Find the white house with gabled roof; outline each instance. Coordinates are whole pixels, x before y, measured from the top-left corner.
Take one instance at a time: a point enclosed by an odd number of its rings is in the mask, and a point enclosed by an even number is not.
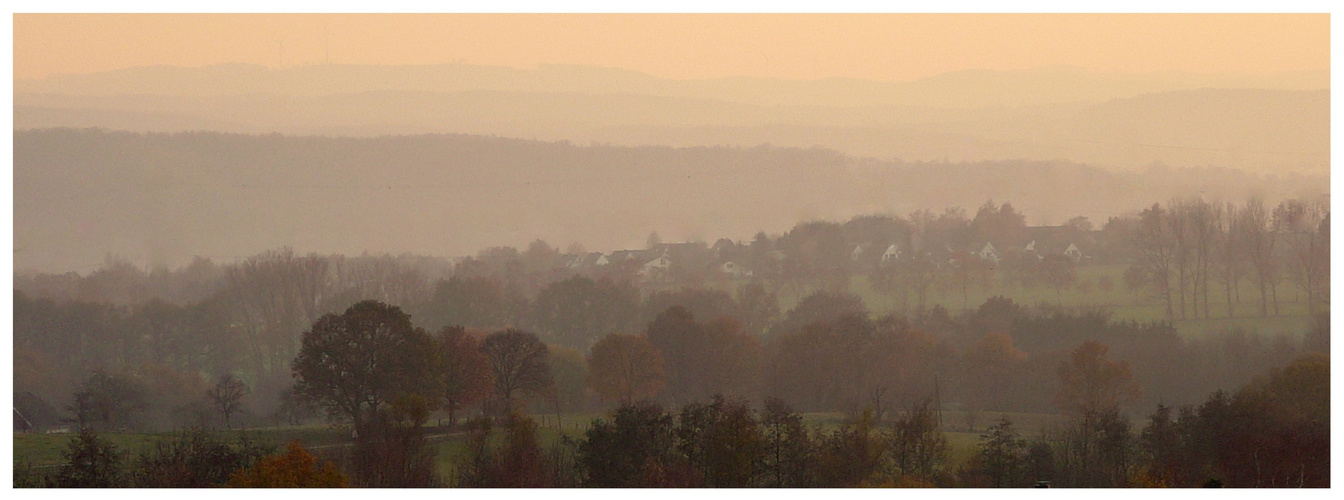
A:
[[[893,262],[900,257],[900,251],[896,244],[891,244],[886,250],[883,254],[881,258],[882,262],[886,263]]]
[[[989,261],[996,264],[1001,260],[997,252],[994,248],[991,243],[987,242],[976,254],[983,260]]]
[[[1081,250],[1074,243],[1070,243],[1068,247],[1064,250],[1063,254],[1076,262],[1081,260],[1083,256]]]

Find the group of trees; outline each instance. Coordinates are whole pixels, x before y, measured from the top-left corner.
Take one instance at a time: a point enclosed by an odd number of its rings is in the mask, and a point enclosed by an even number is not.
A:
[[[762,410],[754,411],[746,402],[717,395],[707,400],[688,403],[671,413],[653,401],[624,403],[604,418],[596,419],[580,439],[563,441],[544,451],[536,441],[534,425],[526,417],[514,416],[506,420],[503,443],[492,448],[484,441],[489,425],[478,426],[469,440],[467,456],[458,463],[456,485],[479,487],[850,487],[873,485],[952,485],[947,443],[926,403],[883,425],[869,415],[827,431],[803,424],[803,417],[782,400],[767,399]]]
[[[98,431],[124,429],[143,430],[220,425],[227,428],[232,426],[234,416],[246,412],[250,389],[245,382],[229,375],[220,378],[213,384],[209,384],[198,374],[181,373],[160,365],[145,365],[132,370],[113,372],[97,370],[80,382],[64,412],[57,411],[42,399],[26,392],[23,404],[16,401],[16,410],[23,412],[29,426],[53,427],[62,422],[72,424],[79,429]]]
[[[665,307],[643,324],[597,336],[592,347],[578,350],[514,328],[512,336],[529,342],[507,342],[508,347],[547,353],[548,369],[534,373],[535,382],[501,370],[503,360],[492,360],[484,347],[488,337],[511,329],[482,330],[460,326],[440,327],[435,334],[408,337],[416,353],[435,353],[432,359],[414,361],[437,373],[418,405],[443,411],[450,424],[466,411],[503,412],[521,401],[557,412],[595,410],[606,404],[651,398],[672,406],[721,394],[758,401],[771,396],[786,399],[805,411],[842,411],[854,414],[866,407],[878,413],[905,406],[937,389],[945,402],[971,410],[1054,411],[1048,388],[1055,383],[1054,365],[1067,356],[1062,347],[1096,340],[1130,363],[1136,378],[1147,388],[1141,404],[1191,402],[1213,390],[1247,382],[1250,373],[1286,362],[1302,351],[1328,351],[1328,333],[1314,334],[1305,339],[1240,331],[1199,338],[1180,338],[1169,323],[1114,322],[1103,310],[1074,311],[1047,306],[1025,307],[1003,297],[992,298],[976,309],[954,315],[938,306],[921,315],[870,315],[859,298],[848,293],[817,292],[803,298],[784,315],[771,311],[774,300],[759,284],[751,284],[733,296],[717,290],[689,289],[653,293],[640,310]],[[270,413],[271,421],[297,423],[313,414],[288,384],[272,411],[258,411],[256,387],[230,372],[211,381],[199,374],[157,364],[98,371],[70,383],[65,401],[30,392],[52,363],[20,347],[16,352],[16,394],[27,398],[15,403],[35,424],[56,425],[61,417],[90,428],[166,428],[204,424],[233,426],[239,416],[253,424]],[[777,317],[766,334],[749,333],[738,318]],[[351,328],[324,316],[314,323],[317,333]],[[395,404],[398,394],[370,396],[377,407]],[[419,330],[403,311],[397,328]],[[354,349],[351,354],[379,356],[375,349]],[[498,356],[523,356],[494,347]],[[1316,323],[1325,329],[1329,317],[1322,315]],[[520,382],[535,386],[519,391]],[[769,316],[746,312],[766,310]]]
[[[272,454],[273,446],[252,442],[245,435],[235,442],[226,442],[200,428],[179,433],[133,455],[91,430],[83,430],[73,437],[62,454],[65,461],[55,472],[44,476],[22,467],[16,468],[15,487],[98,488],[126,487],[145,488],[180,488],[241,487],[265,488],[286,487],[326,488],[349,486],[349,478],[330,461],[320,462],[297,441],[291,442],[284,453]]]
[[[1210,288],[1220,291],[1226,301],[1222,315],[1235,318],[1243,281],[1249,281],[1258,298],[1258,315],[1279,315],[1279,286],[1285,275],[1305,294],[1308,311],[1315,314],[1329,300],[1329,205],[1324,201],[1286,200],[1271,210],[1259,199],[1253,198],[1241,205],[1213,203],[1198,199],[1172,201],[1165,208],[1158,203],[1143,211],[1133,223],[1135,258],[1126,275],[1126,281],[1135,287],[1146,286],[1165,303],[1167,318],[1210,318],[1214,314],[1210,299]]]
[[[489,423],[475,426],[466,457],[459,462],[454,484],[478,487],[849,487],[867,486],[1026,487],[1042,484],[1067,487],[1329,487],[1328,358],[1308,354],[1243,386],[1234,396],[1218,390],[1200,405],[1158,406],[1145,425],[1137,428],[1121,411],[1138,389],[1125,362],[1108,358],[1105,347],[1088,342],[1078,347],[1057,367],[1061,383],[1056,402],[1069,419],[1030,434],[1022,433],[1007,414],[983,431],[973,456],[960,464],[952,461],[940,416],[929,399],[920,400],[882,419],[867,410],[829,428],[809,423],[784,400],[769,398],[755,411],[743,400],[718,396],[684,405],[670,413],[654,401],[625,402],[597,421],[578,439],[565,439],[544,450],[537,442],[534,423],[519,415],[508,418],[500,445],[488,445]]]
[[[392,314],[412,341],[405,352],[419,358],[398,363],[398,368],[428,372],[413,380],[387,384],[419,395],[411,400],[429,410],[443,409],[452,425],[460,413],[477,409],[489,415],[507,415],[523,405],[537,411],[571,412],[649,400],[677,406],[719,395],[758,402],[771,397],[789,401],[804,411],[840,411],[853,416],[868,410],[877,418],[931,396],[965,411],[1092,412],[1139,403],[1192,402],[1211,391],[1248,382],[1250,373],[1283,364],[1304,352],[1321,352],[1324,347],[1286,338],[1239,333],[1213,339],[1182,339],[1168,323],[1113,322],[1103,310],[1075,312],[1047,307],[1028,308],[999,296],[973,311],[954,316],[939,308],[921,317],[888,315],[872,318],[855,295],[819,291],[801,300],[766,337],[749,335],[729,315],[701,321],[689,308],[720,292],[697,292],[686,289],[639,332],[604,334],[571,368],[562,368],[555,353],[576,352],[543,342],[536,334],[508,328],[490,333],[448,326],[432,338],[410,324],[407,316],[394,307],[379,304],[381,314]],[[328,315],[305,338],[305,352],[330,357],[346,349],[354,360],[377,355],[377,350],[341,339],[330,350],[315,342],[321,332],[347,332],[325,323],[339,316]],[[377,413],[380,405],[395,407],[405,394],[382,394],[328,409],[329,413],[358,424],[362,412]],[[314,363],[302,352],[294,364],[296,370],[356,374],[358,370]],[[317,400],[307,381],[301,378],[298,392]],[[1129,385],[1107,385],[1118,379],[1131,380]],[[1053,387],[1066,393],[1062,403]]]
[[[1194,486],[1213,478],[1230,487],[1320,487],[1329,485],[1330,462],[1329,357],[1318,353],[1302,357],[1285,366],[1261,375],[1234,393],[1219,391],[1212,394],[1201,405],[1160,406],[1151,416],[1139,439],[1140,448],[1151,458],[1145,479],[1169,486]]]
[[[986,431],[977,459],[957,467],[947,462],[947,442],[942,433],[940,386],[922,376],[937,367],[967,367],[965,385],[1011,377],[1029,355],[1017,349],[1008,333],[987,333],[958,356],[947,340],[958,334],[929,335],[942,329],[1023,328],[1061,341],[1054,329],[1108,328],[1104,316],[1034,315],[1005,299],[997,299],[959,320],[935,315],[910,322],[890,316],[871,321],[853,296],[821,292],[810,297],[785,316],[800,329],[780,331],[765,348],[767,371],[746,363],[763,350],[753,337],[737,332],[730,318],[701,323],[686,308],[675,304],[653,319],[642,335],[612,334],[599,340],[587,357],[588,382],[595,391],[621,403],[610,421],[597,420],[581,441],[564,441],[547,451],[538,447],[535,423],[519,413],[518,394],[555,398],[557,392],[548,347],[533,334],[509,328],[480,337],[462,327],[447,327],[431,337],[398,308],[376,301],[359,302],[341,314],[325,314],[310,327],[291,366],[297,399],[321,406],[333,420],[350,422],[356,438],[352,453],[344,463],[349,479],[329,468],[318,470],[299,451],[268,462],[247,448],[229,448],[231,485],[267,485],[288,479],[274,468],[299,467],[316,485],[427,486],[441,484],[422,429],[431,410],[459,411],[484,397],[484,410],[504,422],[503,446],[492,445],[489,420],[469,424],[468,452],[452,483],[470,486],[702,486],[1018,485],[1043,480],[1069,486],[1185,485],[1215,479],[1230,485],[1328,485],[1328,402],[1328,357],[1312,354],[1245,386],[1233,398],[1217,392],[1197,410],[1187,405],[1175,421],[1162,405],[1137,439],[1122,409],[1139,400],[1142,385],[1129,361],[1112,357],[1110,347],[1091,339],[1045,360],[1054,381],[1053,407],[1073,418],[1063,427],[1045,430],[1029,446],[1004,419]],[[81,421],[110,423],[146,400],[123,380],[99,372],[76,397]],[[72,450],[71,464],[102,464],[69,471],[104,480],[119,459],[95,439],[81,434]],[[157,484],[159,471],[206,445],[198,440],[136,466],[150,479],[119,479],[106,485]],[[850,418],[832,431],[803,427],[801,415],[777,396],[800,399],[809,411],[845,409]],[[205,392],[227,416],[246,387],[226,376]],[[1142,327],[1121,324],[1113,335],[1143,339]],[[751,411],[748,398],[765,394],[762,412]],[[676,415],[665,413],[656,398],[682,407]],[[772,382],[754,387],[746,382],[763,373]],[[205,483],[220,484],[221,469],[216,467]]]
[[[896,298],[897,312],[910,316],[928,313],[931,295],[970,311],[970,290],[1012,286],[1048,286],[1060,299],[1069,287],[1109,289],[1115,285],[1109,277],[1079,283],[1077,264],[1053,250],[1033,255],[1017,250],[1034,230],[1011,204],[987,202],[971,217],[961,210],[860,216],[843,223],[818,221],[802,223],[780,236],[757,235],[749,242],[719,241],[713,249],[690,246],[710,262],[731,261],[753,271],[755,284],[733,291],[724,283],[687,277],[681,285],[735,292],[725,296],[675,297],[679,292],[662,285],[640,288],[630,265],[569,268],[584,252],[576,247],[564,252],[538,240],[523,250],[492,248],[458,262],[426,257],[300,255],[283,248],[221,266],[201,257],[181,269],[142,271],[124,260],[112,259],[88,275],[16,275],[15,321],[16,353],[41,380],[24,389],[61,407],[75,385],[92,370],[120,371],[144,364],[164,365],[184,373],[203,372],[211,379],[231,374],[249,382],[258,410],[273,412],[289,384],[288,363],[299,347],[299,334],[319,317],[368,298],[401,305],[429,330],[458,325],[486,331],[514,327],[536,332],[545,343],[586,351],[606,333],[639,331],[676,300],[704,321],[731,315],[748,334],[764,334],[782,318],[774,294],[845,290],[851,275],[867,275],[873,288]],[[1258,200],[1226,205],[1194,199],[1155,205],[1133,217],[1115,217],[1094,232],[1086,219],[1076,218],[1050,232],[1058,242],[1087,240],[1088,261],[1131,264],[1124,281],[1133,289],[1152,293],[1174,319],[1252,314],[1241,300],[1254,298],[1259,315],[1275,314],[1283,300],[1285,280],[1296,285],[1312,313],[1323,312],[1328,299],[1329,211],[1325,203],[1288,200],[1271,209]],[[971,252],[986,241],[995,243],[1002,258],[996,265]],[[892,244],[900,251],[894,259],[881,258]]]
[[[1159,404],[1141,428],[1135,428],[1114,403],[1072,410],[1073,417],[1065,426],[1044,430],[1031,440],[1018,433],[1006,416],[982,435],[979,453],[968,468],[980,472],[966,477],[969,485],[1026,487],[1037,481],[1048,481],[1059,487],[1329,487],[1328,357],[1311,353],[1259,376],[1233,393],[1221,390],[1213,392],[1201,403],[1174,407]],[[1124,389],[1124,383],[1112,385],[1112,389]]]
[[[434,483],[433,457],[428,454],[422,428],[432,410],[443,408],[453,417],[457,410],[488,394],[490,407],[504,416],[515,412],[516,398],[525,392],[555,397],[548,348],[534,334],[513,329],[500,330],[479,340],[467,337],[462,327],[443,328],[435,337],[412,325],[410,316],[395,306],[376,301],[361,301],[342,313],[322,315],[303,336],[302,345],[291,366],[298,398],[323,408],[330,419],[350,423],[355,437],[355,484],[370,486],[428,486]]]
[[[65,421],[85,430],[160,429],[198,425],[254,424],[267,415],[280,422],[299,423],[313,415],[312,403],[354,426],[367,467],[352,475],[355,485],[427,482],[421,425],[438,409],[453,426],[463,414],[511,415],[522,408],[577,412],[649,400],[674,408],[720,395],[745,401],[786,400],[804,411],[841,411],[857,419],[867,409],[877,421],[933,395],[949,406],[974,411],[1053,411],[1058,366],[1075,355],[1066,348],[1081,345],[1126,361],[1143,394],[1114,387],[1110,399],[1125,404],[1192,404],[1211,391],[1247,383],[1252,373],[1283,365],[1304,351],[1328,352],[1328,206],[1289,200],[1270,210],[1257,200],[1226,206],[1180,199],[1129,218],[1114,218],[1092,236],[1118,261],[1132,257],[1128,284],[1157,292],[1170,318],[1214,317],[1224,297],[1227,315],[1243,314],[1238,296],[1249,283],[1262,315],[1276,313],[1285,276],[1302,290],[1318,324],[1305,339],[1237,330],[1202,338],[1179,338],[1170,322],[1113,322],[1105,310],[1021,305],[999,296],[971,309],[966,292],[994,277],[1050,285],[1058,296],[1076,277],[1076,262],[1059,254],[1033,258],[1010,254],[996,267],[960,247],[983,238],[1023,239],[1027,227],[1011,206],[988,203],[971,219],[959,211],[858,217],[844,224],[812,221],[774,239],[761,233],[750,244],[716,243],[714,251],[756,267],[756,278],[729,293],[720,286],[641,289],[620,272],[592,273],[565,268],[566,255],[538,240],[524,252],[496,248],[453,265],[435,259],[301,255],[280,249],[220,267],[203,258],[180,270],[145,272],[115,259],[87,277],[46,275],[16,279],[15,310],[15,404],[34,425],[49,427]],[[884,315],[871,315],[860,298],[844,291],[854,272],[868,272],[875,288],[916,304]],[[925,303],[935,288],[963,298],[962,311]],[[1094,408],[1084,430],[1106,433],[1118,419]],[[781,314],[777,292],[803,295],[793,308]],[[888,262],[869,254],[895,243],[903,251]],[[1090,235],[1087,220],[1074,219],[1064,230]],[[419,449],[414,460],[378,459],[405,455]]]

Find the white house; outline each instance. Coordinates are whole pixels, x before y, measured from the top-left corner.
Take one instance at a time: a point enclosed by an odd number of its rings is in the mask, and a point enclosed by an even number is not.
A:
[[[603,266],[608,264],[609,260],[604,255],[599,252],[593,252],[588,254],[580,255],[573,257],[566,266],[570,269],[584,269]]]
[[[739,265],[731,261],[727,261],[719,267],[720,271],[735,279],[747,278],[752,276],[752,272],[744,267]]]
[[[670,266],[670,259],[666,250],[664,250],[663,254],[659,257],[652,260],[644,264],[639,272],[641,275],[650,275],[659,272],[665,272]]]
[[[1074,243],[1070,243],[1068,247],[1064,250],[1063,254],[1076,262],[1082,259],[1082,252]]]
[[[1001,260],[991,243],[987,242],[983,248],[977,253],[982,260],[986,260],[996,264]]]
[[[893,262],[900,257],[900,251],[895,244],[891,244],[886,250],[882,256],[881,259],[883,263]]]

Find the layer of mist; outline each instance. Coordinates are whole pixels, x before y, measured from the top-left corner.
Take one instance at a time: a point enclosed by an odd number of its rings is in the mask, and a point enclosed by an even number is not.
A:
[[[361,136],[434,133],[479,134],[542,140],[625,145],[826,147],[849,155],[910,161],[1069,160],[1118,168],[1141,168],[1156,163],[1177,166],[1215,166],[1257,171],[1328,173],[1329,154],[1329,72],[1240,75],[1094,73],[1064,66],[1013,72],[965,71],[899,83],[836,79],[800,81],[743,78],[687,81],[667,80],[632,71],[574,66],[544,66],[535,70],[449,64],[430,66],[313,66],[275,71],[258,66],[227,65],[198,68],[155,67],[15,81],[15,128],[90,127],[147,132],[209,130],[242,133]]]

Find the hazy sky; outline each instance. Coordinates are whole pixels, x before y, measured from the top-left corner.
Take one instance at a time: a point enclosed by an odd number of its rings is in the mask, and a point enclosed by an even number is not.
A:
[[[1329,69],[1329,15],[1322,14],[747,14],[608,15],[604,14],[292,14],[20,14],[14,16],[14,78],[38,78],[60,73],[85,73],[148,65],[198,66],[234,62],[284,67],[322,62],[389,65],[458,62],[528,68],[540,63],[577,64],[625,68],[677,79],[753,76],[799,79],[839,77],[903,81],[964,69],[1014,70],[1061,64],[1099,71],[1148,72],[1180,70],[1194,72],[1257,72]]]

